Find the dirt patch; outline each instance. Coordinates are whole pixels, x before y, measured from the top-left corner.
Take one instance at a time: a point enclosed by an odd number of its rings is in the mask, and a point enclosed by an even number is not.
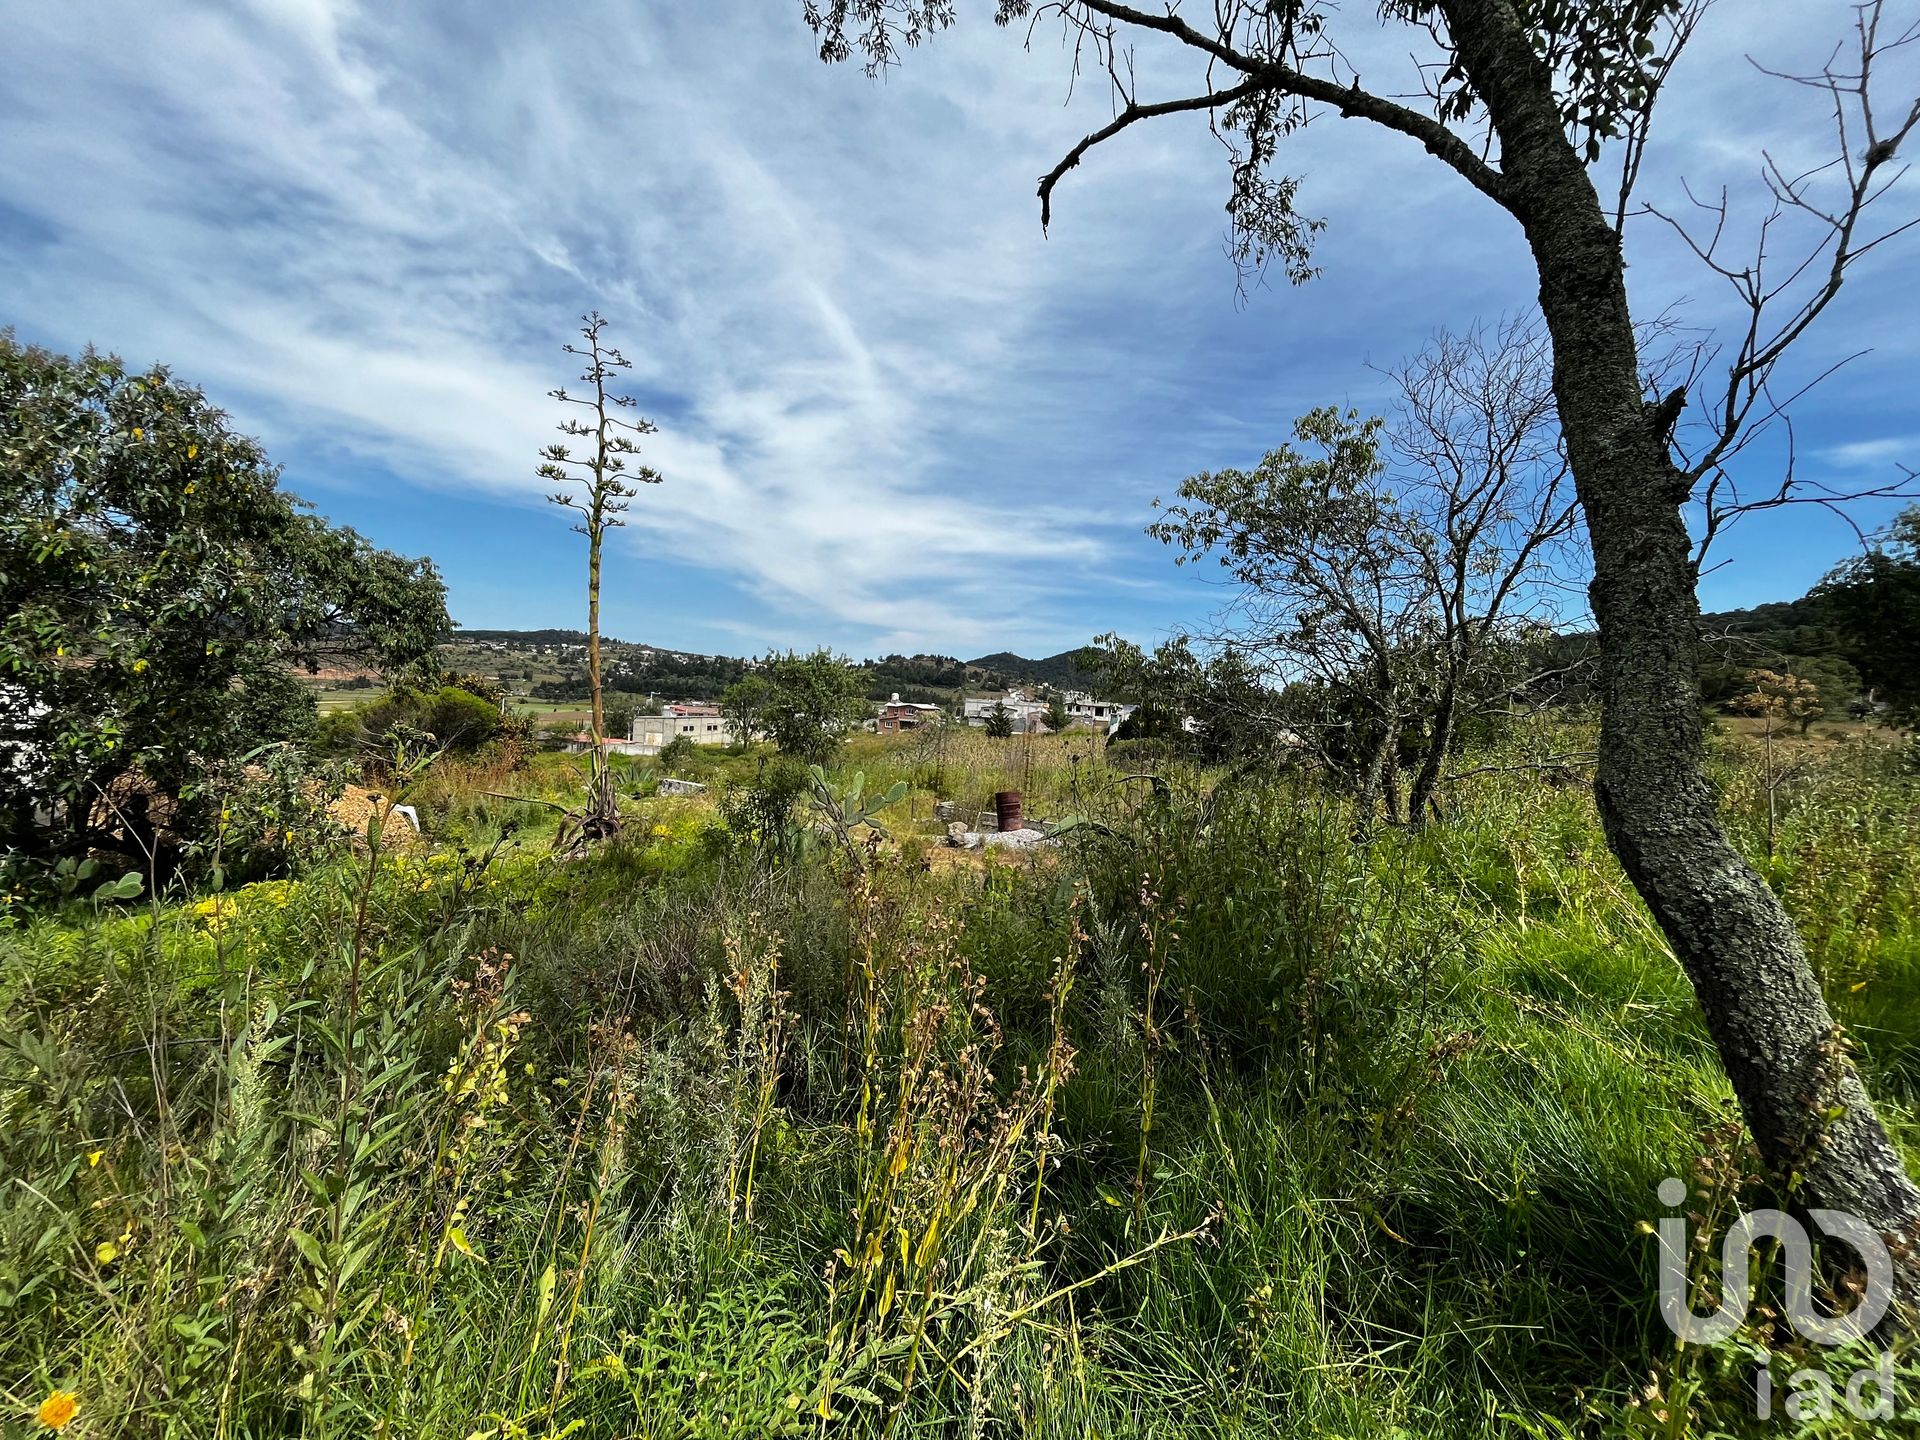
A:
[[[424,839],[404,816],[386,809],[387,798],[380,792],[349,784],[338,799],[331,802],[328,808],[331,818],[351,830],[357,844],[364,845],[370,819],[379,811],[386,810],[382,828],[382,842],[385,847],[397,850],[410,850],[424,847]]]

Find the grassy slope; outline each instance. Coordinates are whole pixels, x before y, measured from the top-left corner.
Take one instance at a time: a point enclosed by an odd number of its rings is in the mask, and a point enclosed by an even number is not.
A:
[[[1738,1345],[1677,1357],[1655,1318],[1649,1220],[1658,1179],[1740,1159],[1726,1090],[1683,981],[1601,843],[1584,792],[1497,773],[1464,783],[1445,827],[1354,847],[1343,810],[1304,785],[1176,776],[1160,796],[1061,741],[996,743],[972,734],[857,744],[836,778],[914,787],[888,816],[897,836],[931,835],[934,791],[972,805],[1015,783],[1042,815],[1089,814],[1122,832],[1052,864],[924,869],[916,840],[872,877],[850,881],[826,846],[771,869],[702,802],[638,800],[623,844],[586,863],[545,856],[546,809],[485,800],[481,788],[560,798],[576,770],[555,756],[512,778],[452,769],[416,787],[440,843],[431,854],[325,860],[303,878],[90,922],[70,913],[0,935],[0,1434],[56,1385],[81,1393],[85,1427],[120,1434],[626,1435],[931,1434],[1422,1436],[1739,1433],[1750,1368]],[[1729,821],[1797,912],[1903,1142],[1920,1077],[1919,786],[1881,752],[1839,746],[1785,787],[1769,860],[1756,766],[1728,754]],[[698,757],[717,790],[756,773],[754,757]]]

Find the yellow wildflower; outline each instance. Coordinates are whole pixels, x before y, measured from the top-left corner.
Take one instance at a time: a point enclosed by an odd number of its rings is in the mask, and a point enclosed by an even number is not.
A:
[[[137,674],[144,673],[149,667],[149,661],[143,657],[135,660],[132,667],[133,672]]]
[[[78,1397],[70,1392],[55,1390],[38,1407],[37,1418],[40,1424],[50,1430],[59,1431],[72,1421],[79,1409]]]
[[[104,1241],[96,1246],[95,1255],[96,1262],[103,1266],[109,1265],[118,1257],[119,1251],[118,1247],[111,1241]]]
[[[104,1154],[103,1150],[97,1149],[87,1153],[87,1162],[90,1167],[97,1167],[101,1160]]]

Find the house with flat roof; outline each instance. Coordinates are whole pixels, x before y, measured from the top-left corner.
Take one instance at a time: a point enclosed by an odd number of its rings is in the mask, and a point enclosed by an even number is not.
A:
[[[731,745],[735,738],[732,725],[717,705],[702,702],[665,703],[658,714],[636,714],[628,739],[635,748],[632,753],[655,755],[670,741],[684,736],[698,745]]]
[[[1023,688],[1015,688],[1001,695],[965,699],[963,707],[965,722],[972,726],[984,726],[997,705],[1004,705],[1012,719],[1014,734],[1042,733],[1047,729],[1046,719],[1051,702]],[[1059,696],[1068,716],[1069,726],[1096,729],[1109,733],[1134,712],[1134,705],[1096,698],[1082,692],[1068,691]]]

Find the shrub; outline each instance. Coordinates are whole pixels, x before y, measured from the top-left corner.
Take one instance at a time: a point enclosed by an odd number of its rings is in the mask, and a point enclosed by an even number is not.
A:
[[[658,753],[657,759],[661,770],[666,773],[678,773],[697,757],[699,748],[690,736],[679,734],[665,743]]]

